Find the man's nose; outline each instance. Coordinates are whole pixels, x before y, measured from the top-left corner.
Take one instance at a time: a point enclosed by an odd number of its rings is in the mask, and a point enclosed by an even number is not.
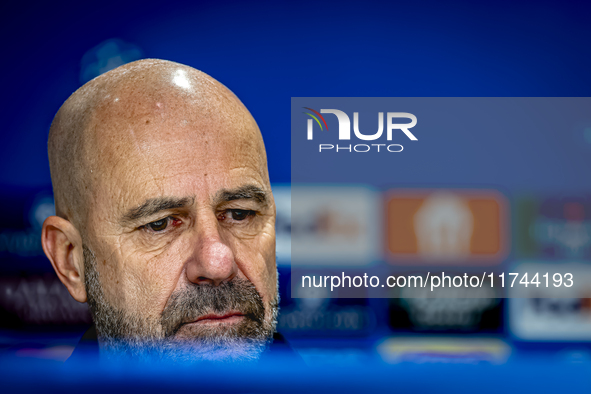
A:
[[[216,286],[225,281],[229,281],[236,276],[238,270],[232,249],[220,234],[220,230],[215,215],[211,215],[208,219],[197,221],[198,230],[197,228],[194,248],[194,252],[187,264],[186,273],[188,280],[196,284],[211,284]]]

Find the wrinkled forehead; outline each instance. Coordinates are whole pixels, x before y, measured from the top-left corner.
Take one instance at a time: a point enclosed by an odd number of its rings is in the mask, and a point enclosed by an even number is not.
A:
[[[235,183],[242,179],[262,186],[268,183],[264,146],[256,123],[248,111],[233,94],[226,90],[196,94],[183,88],[166,85],[150,89],[129,87],[115,90],[107,95],[94,112],[88,127],[88,135],[84,156],[88,158],[87,167],[95,197],[105,199],[121,196],[131,201],[168,193],[178,194],[194,192],[195,184],[204,185],[204,177],[210,176],[207,180],[208,193],[212,194],[222,187],[236,187]]]

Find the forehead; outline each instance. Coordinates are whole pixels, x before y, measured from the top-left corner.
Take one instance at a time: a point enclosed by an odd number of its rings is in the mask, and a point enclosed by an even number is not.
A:
[[[114,208],[141,203],[144,199],[164,195],[194,195],[201,199],[212,195],[222,188],[233,188],[245,183],[266,187],[268,182],[264,149],[258,128],[254,120],[238,100],[231,96],[218,96],[205,100],[197,100],[177,94],[156,94],[138,99],[138,95],[111,94],[97,110],[93,116],[89,138],[84,150],[88,159],[87,172],[92,180],[92,197],[102,205]]]

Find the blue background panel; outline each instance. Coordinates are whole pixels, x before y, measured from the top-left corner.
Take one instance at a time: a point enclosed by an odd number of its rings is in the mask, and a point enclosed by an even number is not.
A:
[[[192,2],[112,1],[90,2],[5,2],[0,5],[0,35],[2,39],[0,157],[0,361],[14,391],[27,378],[29,390],[45,383],[65,386],[68,379],[49,370],[33,381],[30,377],[68,355],[89,320],[84,309],[64,308],[68,296],[53,285],[56,279],[38,246],[39,218],[46,214],[51,190],[46,148],[49,124],[62,102],[93,74],[111,65],[144,57],[173,60],[203,70],[229,87],[249,108],[261,128],[267,148],[271,183],[290,183],[290,97],[498,97],[591,96],[591,42],[590,5],[586,2],[530,1],[419,1],[415,2],[355,1],[301,1],[296,2],[244,1]],[[591,356],[587,343],[523,342],[510,335],[504,301],[490,332],[425,330],[392,323],[391,309],[402,315],[400,306],[390,306],[387,300],[315,305],[315,311],[290,299],[288,291],[289,268],[283,268],[283,308],[308,308],[308,316],[337,316],[360,309],[367,318],[360,332],[335,334],[315,326],[295,325],[289,334],[295,348],[312,364],[343,363],[372,379],[375,389],[390,390],[390,373],[397,372],[393,381],[403,388],[505,391],[526,387],[535,391],[587,388]],[[386,366],[376,349],[384,339],[399,336],[455,338],[491,337],[506,343],[511,352],[503,365],[495,367],[458,356],[458,349],[423,362]],[[582,176],[565,176],[558,182],[545,182],[543,175],[523,179],[521,193],[537,204],[565,193],[590,189],[583,169],[579,169]],[[573,158],[591,154],[591,133],[563,132],[549,158],[574,165]],[[436,165],[444,184],[446,171],[462,159],[467,169],[477,152],[488,149],[482,142],[498,143],[493,136],[476,136],[450,144],[452,161]],[[497,157],[504,174],[540,161],[540,152],[533,150]],[[275,367],[273,380],[256,380],[262,390],[295,381],[294,369]],[[33,311],[47,311],[52,305],[60,319],[31,321],[22,317]],[[310,375],[310,383],[348,375],[322,367]],[[121,385],[117,370],[108,370],[102,382],[109,387]],[[161,382],[170,381],[175,373],[166,370],[152,378]],[[150,371],[129,374],[132,383],[144,379]],[[470,188],[482,187],[477,176],[467,185],[454,185]],[[56,300],[45,308],[30,300]],[[179,380],[179,388],[193,388],[186,380]],[[529,244],[528,254],[540,250]],[[334,388],[346,388],[346,379]],[[381,366],[367,363],[368,358]]]

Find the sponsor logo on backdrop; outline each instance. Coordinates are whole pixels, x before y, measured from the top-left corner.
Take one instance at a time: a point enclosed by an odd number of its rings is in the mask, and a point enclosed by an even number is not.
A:
[[[480,190],[442,190],[393,190],[388,193],[386,199],[386,245],[388,259],[393,263],[410,260],[429,263],[462,264],[500,263],[507,253],[509,234],[507,215],[507,205],[503,196],[494,191]]]
[[[396,364],[403,362],[426,363],[461,363],[474,364],[480,362],[489,362],[495,364],[500,364],[506,362],[511,352],[510,346],[502,340],[491,338],[452,338],[430,337],[394,337],[384,340],[377,348],[378,352],[385,362]]]
[[[538,201],[534,199],[522,199],[518,200],[517,227],[518,250],[520,257],[579,258],[591,259],[591,197],[565,197]]]
[[[44,277],[39,276],[21,277],[4,277],[0,279],[0,313],[3,317],[0,327],[7,328],[20,327],[24,325],[56,325],[87,324],[92,322],[87,304],[78,302],[73,299],[64,285],[53,275],[48,275]]]
[[[13,256],[23,257],[40,256],[44,255],[41,244],[41,230],[43,223],[48,216],[55,215],[55,210],[53,197],[44,193],[39,193],[35,198],[28,211],[29,226],[25,228],[0,228],[0,253],[6,253]]]
[[[291,258],[291,186],[273,185],[272,187],[276,210],[276,221],[275,225],[276,239],[276,248],[277,264],[282,265],[289,265]]]
[[[330,133],[334,137],[335,143],[320,143],[318,147],[319,153],[334,152],[366,153],[371,152],[386,152],[395,153],[403,151],[403,145],[396,143],[392,143],[393,139],[398,139],[398,135],[406,136],[411,141],[418,141],[417,137],[409,130],[417,125],[417,119],[415,115],[405,112],[377,112],[378,126],[376,132],[369,132],[360,130],[359,121],[359,112],[353,112],[353,134],[351,130],[351,120],[348,114],[338,109],[321,109],[317,111],[308,107],[303,107],[307,116],[307,140],[314,141],[314,128],[324,133]],[[322,114],[330,114],[336,116],[338,127],[337,131],[329,131],[328,125],[325,118]],[[355,144],[348,143],[353,139],[360,142]]]
[[[363,336],[369,334],[375,329],[376,319],[373,309],[369,307],[367,299],[352,300],[348,299],[342,300],[326,298],[328,290],[324,288],[306,289],[297,288],[293,298],[293,303],[282,307],[278,320],[278,329],[291,335],[301,336],[316,335],[314,336],[355,335]]]
[[[362,187],[311,187],[299,186],[292,189],[292,198],[298,202],[291,207],[292,264],[333,265],[342,266],[367,265],[377,258],[379,247],[378,229],[380,228],[379,195],[373,190]]]
[[[500,294],[499,290],[487,285],[483,287],[435,288],[433,292],[429,288],[413,287],[408,287],[400,289],[396,299],[391,299],[389,308],[390,316],[390,326],[396,330],[424,331],[465,332],[498,331],[501,327],[502,303],[498,297]]]
[[[531,280],[537,272],[541,283],[537,286],[532,283],[528,286],[519,285],[509,289],[509,320],[511,332],[517,337],[524,340],[553,341],[591,341],[591,265],[587,263],[554,262],[525,262],[516,264],[510,271],[519,273],[519,279],[526,273]],[[562,277],[565,272],[571,273],[574,280],[571,287],[555,286]],[[548,273],[548,285],[546,285],[546,279],[540,273]]]
[[[144,58],[143,50],[135,44],[116,38],[109,39],[88,50],[81,59],[80,82],[83,84],[100,75],[124,64]]]

